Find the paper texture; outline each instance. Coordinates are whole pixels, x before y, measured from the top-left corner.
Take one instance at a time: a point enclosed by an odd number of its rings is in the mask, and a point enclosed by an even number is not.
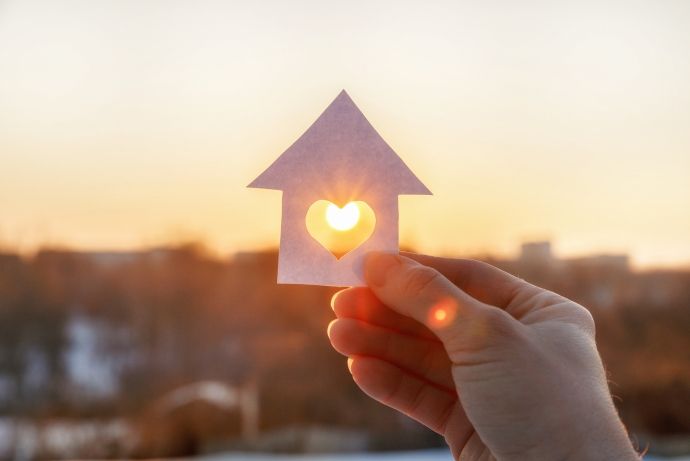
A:
[[[398,252],[398,194],[431,194],[428,190],[380,136],[343,90],[307,131],[248,187],[283,190],[281,235],[279,254],[278,283],[326,285],[331,286],[363,286],[363,256],[370,251]],[[320,200],[327,200],[341,207],[351,201],[363,201],[372,209],[375,216],[375,225],[370,237],[365,242],[339,259],[311,236],[306,225],[306,217],[311,205]]]

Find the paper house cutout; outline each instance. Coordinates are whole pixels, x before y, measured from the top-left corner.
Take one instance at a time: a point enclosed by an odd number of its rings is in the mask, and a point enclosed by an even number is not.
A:
[[[363,258],[368,251],[398,252],[398,195],[431,195],[430,191],[412,172],[376,131],[344,90],[343,90],[304,134],[247,187],[283,190],[281,234],[278,269],[278,283],[338,286],[363,286]],[[306,230],[305,217],[310,206],[318,200],[328,200],[339,206],[357,200],[366,202],[375,212],[376,225],[369,239],[352,251],[338,259],[320,244]]]

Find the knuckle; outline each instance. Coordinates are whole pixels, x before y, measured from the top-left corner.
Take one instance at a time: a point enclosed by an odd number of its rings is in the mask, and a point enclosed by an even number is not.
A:
[[[490,308],[483,311],[483,313],[477,320],[485,325],[485,332],[494,339],[499,339],[502,341],[509,341],[517,340],[520,335],[515,320],[506,312],[497,308]]]
[[[590,311],[584,307],[578,304],[576,304],[572,314],[574,319],[574,322],[585,331],[585,332],[593,337],[595,336],[595,322],[593,317]]]
[[[412,296],[416,296],[423,292],[436,280],[440,277],[440,273],[429,267],[421,265],[417,265],[409,269],[405,274],[401,284],[402,291],[405,295]]]

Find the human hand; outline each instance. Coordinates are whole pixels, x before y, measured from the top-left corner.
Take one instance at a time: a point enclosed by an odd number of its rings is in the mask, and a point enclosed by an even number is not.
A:
[[[329,325],[328,334],[335,349],[348,357],[348,366],[355,382],[369,396],[415,419],[445,437],[455,459],[622,460],[639,459],[614,408],[594,339],[594,322],[585,308],[563,297],[535,286],[480,261],[443,259],[411,254],[404,256],[374,253],[365,261],[365,278],[370,288],[350,288],[335,294],[332,303],[337,318]]]

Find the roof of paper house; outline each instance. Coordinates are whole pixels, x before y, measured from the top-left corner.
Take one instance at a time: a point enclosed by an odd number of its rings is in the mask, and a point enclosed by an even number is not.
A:
[[[289,191],[304,188],[329,189],[333,184],[348,185],[346,187],[373,188],[397,194],[430,195],[429,189],[422,183],[376,131],[345,91],[343,90],[301,137],[296,141],[247,187]]]

